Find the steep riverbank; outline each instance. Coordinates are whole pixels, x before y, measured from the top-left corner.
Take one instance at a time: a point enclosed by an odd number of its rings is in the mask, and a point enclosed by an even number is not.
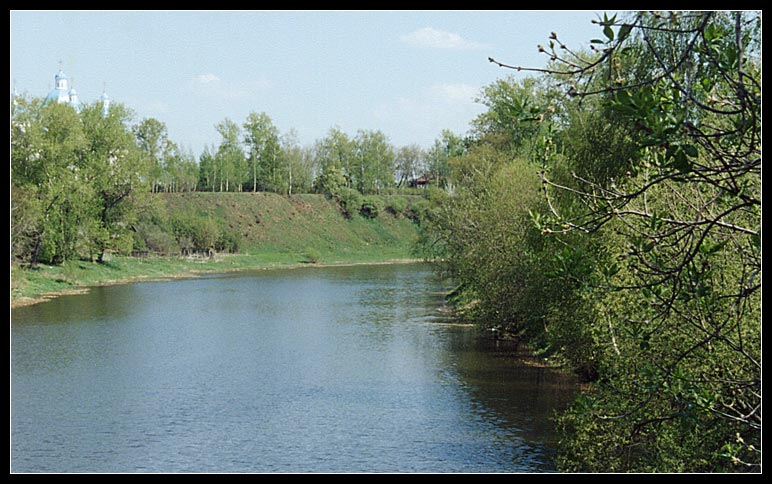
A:
[[[154,194],[153,206],[163,208],[165,216],[171,218],[182,215],[208,220],[238,235],[239,252],[234,254],[217,254],[212,257],[184,257],[177,255],[158,256],[150,252],[142,257],[110,256],[101,264],[80,260],[72,260],[56,266],[40,265],[32,271],[14,263],[11,269],[11,307],[47,300],[58,295],[85,290],[89,287],[139,281],[195,276],[199,274],[280,267],[337,265],[413,261],[412,247],[418,234],[418,226],[403,212],[384,210],[375,217],[368,218],[358,215],[348,218],[343,216],[334,202],[320,195],[299,195],[288,197],[270,193],[187,193],[187,194]]]

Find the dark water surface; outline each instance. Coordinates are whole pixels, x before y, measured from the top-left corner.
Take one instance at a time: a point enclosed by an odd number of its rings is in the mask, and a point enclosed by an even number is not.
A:
[[[573,382],[546,369],[524,365],[511,358],[511,349],[467,326],[453,325],[441,311],[443,286],[428,265],[414,264],[261,271],[166,282],[149,282],[93,289],[89,294],[70,296],[11,311],[11,472],[553,472],[554,435],[550,421],[554,409],[565,406],[576,390]]]

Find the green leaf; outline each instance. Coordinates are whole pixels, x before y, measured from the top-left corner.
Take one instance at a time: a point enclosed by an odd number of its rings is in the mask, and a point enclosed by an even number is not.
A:
[[[673,158],[672,163],[672,167],[682,173],[686,173],[690,171],[692,166],[691,163],[686,156],[683,150],[679,149]]]
[[[702,243],[699,248],[702,253],[707,255],[711,255],[716,253],[722,250],[724,246],[728,243],[728,239],[718,243],[714,243],[706,238]]]
[[[626,38],[628,36],[632,29],[632,25],[627,24],[623,24],[619,29],[617,34],[617,38],[618,38],[620,42]]]
[[[601,269],[603,273],[606,278],[610,278],[614,275],[619,272],[620,268],[616,263],[611,263],[610,265],[604,266]]]
[[[615,40],[614,39],[614,34],[613,30],[610,25],[606,25],[608,26],[605,26],[603,32],[606,37],[611,41]]]
[[[756,233],[751,235],[751,241],[754,247],[759,248],[760,248],[761,244],[761,237],[760,233]]]
[[[694,158],[698,156],[698,151],[696,147],[692,145],[683,145],[683,149],[687,156]]]

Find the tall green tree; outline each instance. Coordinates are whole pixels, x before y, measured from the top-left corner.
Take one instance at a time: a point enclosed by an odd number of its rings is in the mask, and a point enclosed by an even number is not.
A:
[[[394,151],[385,134],[379,130],[373,131],[359,130],[354,140],[354,153],[349,168],[349,174],[354,183],[354,187],[361,193],[366,194],[380,193],[385,189],[392,187],[395,183],[393,167],[395,158]]]
[[[442,188],[452,188],[450,177],[450,167],[448,163],[451,158],[462,155],[466,149],[463,139],[449,130],[443,130],[432,146],[427,151],[426,158],[427,168],[431,179],[433,183]]]
[[[411,180],[416,178],[423,173],[425,166],[424,162],[425,154],[422,148],[416,144],[403,146],[398,149],[395,154],[394,165],[394,170],[397,180],[397,187],[403,187]]]
[[[318,192],[329,194],[334,194],[342,187],[351,187],[350,169],[354,154],[354,144],[347,134],[337,127],[332,127],[325,137],[315,143],[314,148],[314,157],[316,165],[320,167],[320,173],[315,182],[315,187]]]
[[[298,139],[296,130],[290,130],[281,137],[281,165],[283,175],[282,192],[292,195],[294,193],[308,193],[311,191],[316,167],[315,162],[311,148],[301,146]]]
[[[161,181],[163,178],[163,159],[169,144],[168,133],[166,124],[154,118],[145,118],[132,128],[142,154],[142,158],[147,166],[148,174],[150,178],[150,187],[152,192],[156,192],[161,186]]]
[[[39,262],[58,263],[75,257],[79,223],[88,219],[93,193],[84,182],[86,140],[80,120],[76,112],[69,106],[56,103],[44,103],[39,99],[15,99],[12,111],[11,130],[11,176],[15,194],[20,197],[12,202],[12,238],[17,240],[16,246],[31,248],[31,254],[18,254],[33,266]],[[24,213],[26,222],[21,226],[13,225],[13,214]],[[25,237],[26,243],[19,242],[19,237]],[[25,226],[24,234],[16,230]]]
[[[218,184],[219,171],[215,159],[216,147],[207,145],[204,148],[199,158],[199,176],[198,178],[200,186],[202,190],[215,191]]]
[[[197,187],[199,174],[199,167],[192,152],[182,148],[175,143],[169,142],[164,158],[163,170],[164,174],[164,190],[170,192],[184,192],[195,191]]]
[[[84,167],[87,172],[82,181],[94,191],[94,209],[96,213],[96,223],[90,226],[89,246],[93,247],[94,253],[98,262],[102,262],[106,251],[110,249],[130,253],[132,238],[129,228],[135,216],[131,196],[138,191],[143,192],[147,187],[145,181],[147,177],[146,166],[141,161],[141,153],[129,126],[133,114],[121,104],[113,104],[108,114],[103,116],[100,102],[85,107],[80,114],[86,141]]]
[[[555,105],[545,82],[535,77],[527,77],[521,80],[511,76],[497,80],[482,89],[477,101],[489,108],[472,121],[472,132],[474,137],[497,145],[499,149],[527,155],[543,124],[554,116]]]
[[[247,163],[249,167],[249,174],[253,191],[263,190],[278,191],[283,184],[280,149],[279,132],[268,115],[263,112],[259,113],[251,112],[243,126],[244,132],[244,140],[247,150]]]
[[[219,179],[220,187],[220,191],[241,191],[242,185],[247,179],[246,158],[240,142],[241,132],[238,124],[227,118],[216,125],[216,129],[222,138],[214,156],[214,160],[220,174]]]

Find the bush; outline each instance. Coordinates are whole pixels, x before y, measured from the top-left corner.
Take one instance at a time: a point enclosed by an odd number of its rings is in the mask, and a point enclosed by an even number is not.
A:
[[[303,262],[305,263],[314,264],[318,263],[321,259],[321,254],[318,249],[312,248],[308,248],[305,250]]]
[[[359,213],[364,217],[372,219],[377,217],[383,208],[383,202],[380,197],[372,195],[363,197],[362,202],[360,206]]]
[[[352,218],[354,214],[360,211],[362,204],[362,195],[356,190],[348,187],[344,187],[339,189],[335,196],[341,211],[345,217]]]
[[[406,214],[409,219],[418,224],[425,220],[427,215],[432,209],[432,204],[427,200],[420,200],[409,207]]]
[[[240,235],[235,231],[226,229],[225,227],[220,227],[220,232],[214,247],[216,251],[234,253],[238,252],[241,239]]]
[[[180,252],[180,245],[173,235],[169,234],[160,227],[154,224],[139,224],[136,228],[134,246],[135,250],[146,250],[164,255],[176,254]]]
[[[395,216],[398,216],[402,214],[406,211],[408,207],[408,203],[406,198],[400,196],[396,196],[389,199],[386,204],[386,210]]]
[[[224,250],[232,245],[234,241],[228,239],[230,237],[223,237],[223,232],[219,226],[214,220],[200,216],[188,214],[173,217],[170,221],[170,225],[175,237],[183,251],[204,251],[209,249]]]

